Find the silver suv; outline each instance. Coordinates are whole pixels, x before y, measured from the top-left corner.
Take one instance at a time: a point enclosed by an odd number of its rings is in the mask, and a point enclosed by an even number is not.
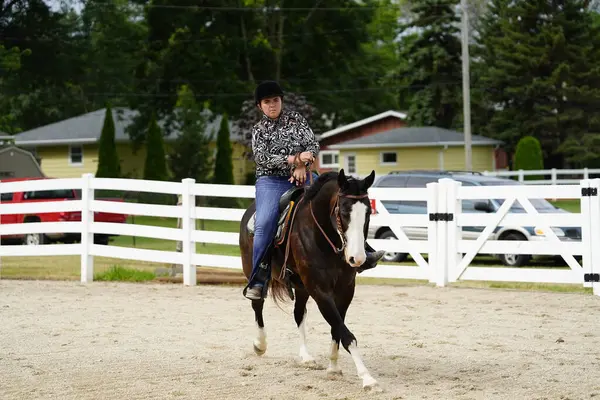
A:
[[[461,182],[462,186],[484,186],[519,185],[519,182],[509,179],[485,176],[477,172],[447,171],[401,171],[378,177],[372,187],[409,188],[424,188],[428,183],[435,182],[443,178],[449,178]],[[543,230],[536,227],[520,226],[497,226],[491,235],[490,240],[546,240]],[[390,214],[427,214],[427,201],[408,201],[400,200],[398,201],[381,201]],[[499,209],[504,200],[500,199],[491,200],[462,200],[462,213],[493,213]],[[504,265],[513,267],[524,266],[532,259],[532,255],[512,254],[498,254],[497,256]],[[581,241],[581,227],[554,227],[553,230],[562,241]],[[371,223],[368,233],[368,238],[396,240],[397,239],[388,226],[375,226]],[[533,206],[541,213],[569,212],[555,206],[543,199],[529,199]],[[427,240],[427,227],[402,227],[409,239],[420,240]],[[462,238],[474,240],[478,238],[484,227],[463,227]],[[382,260],[389,262],[403,262],[409,254],[403,253],[387,252]],[[515,202],[508,212],[513,213],[526,213],[519,203]]]

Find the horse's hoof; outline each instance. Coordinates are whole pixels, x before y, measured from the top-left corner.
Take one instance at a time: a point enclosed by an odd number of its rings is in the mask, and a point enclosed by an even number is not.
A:
[[[363,389],[366,391],[370,391],[379,393],[383,392],[383,390],[375,379],[371,377],[368,377],[363,380]]]
[[[334,369],[328,368],[327,371],[327,377],[330,379],[336,379],[344,375],[341,369],[340,368]]]
[[[316,360],[311,356],[307,354],[306,354],[298,356],[300,357],[299,363],[303,365],[311,364],[315,364],[316,362]]]
[[[257,355],[262,356],[266,351],[266,346],[262,349],[255,343],[254,342],[253,347],[254,351]]]

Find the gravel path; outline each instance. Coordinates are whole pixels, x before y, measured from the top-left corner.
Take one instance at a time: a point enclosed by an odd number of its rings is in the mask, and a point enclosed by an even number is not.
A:
[[[450,288],[359,286],[346,320],[357,338],[365,363],[385,391],[379,395],[363,391],[350,355],[340,352],[340,365],[345,374],[337,380],[327,379],[325,371],[330,340],[329,329],[311,299],[308,310],[308,346],[318,365],[307,369],[296,362],[300,342],[289,305],[280,310],[269,299],[265,311],[269,349],[261,358],[252,352],[252,342],[256,333],[250,303],[242,297],[240,287],[107,283],[96,282],[87,286],[72,282],[26,281],[0,281],[0,399],[133,399],[368,399],[587,399],[600,396],[600,298],[589,295]]]

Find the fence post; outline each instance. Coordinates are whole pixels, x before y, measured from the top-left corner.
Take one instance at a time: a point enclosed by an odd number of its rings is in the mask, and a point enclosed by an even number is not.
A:
[[[591,209],[590,196],[588,196],[589,190],[591,185],[589,180],[580,180],[580,186],[581,190],[580,195],[580,212],[582,221],[581,232],[581,236],[583,248],[582,260],[583,274],[592,273],[592,254],[591,237],[592,233],[591,228],[591,221],[593,214],[591,214]],[[584,280],[583,287],[592,287],[591,282],[585,282]]]
[[[2,258],[0,254],[0,280],[2,276]],[[2,224],[2,215],[1,206],[0,209],[0,227]],[[2,193],[1,192],[0,195],[0,207],[2,203],[1,199],[2,195]],[[0,186],[2,185],[2,181],[0,179]],[[0,237],[0,247],[1,245],[1,235]]]
[[[427,212],[430,217],[427,225],[428,239],[428,246],[429,252],[428,256],[429,274],[429,282],[436,283],[438,264],[444,260],[444,255],[439,253],[438,246],[439,241],[438,236],[439,236],[438,229],[438,221],[430,216],[438,214],[438,197],[439,183],[436,182],[426,183],[427,189]]]
[[[440,179],[438,184],[437,203],[437,235],[438,239],[437,246],[437,259],[438,261],[435,267],[436,286],[443,287],[448,283],[448,276],[447,259],[446,255],[447,251],[447,234],[448,234],[446,221],[443,220],[443,216],[447,215],[447,206],[446,193],[447,189],[444,183],[444,179]]]
[[[600,241],[600,179],[596,178],[589,181],[589,185],[590,189],[585,197],[589,197],[590,211],[589,215],[590,227],[590,232],[591,262],[589,266],[586,266],[584,260],[584,273],[596,274],[600,274],[600,250],[597,245]],[[593,294],[600,296],[600,282],[590,282],[593,289]],[[590,268],[586,271],[586,267]]]
[[[94,190],[92,184],[93,174],[90,173],[82,175],[81,208],[81,283],[93,282],[94,264],[93,256],[91,253],[91,248],[94,242],[94,235],[91,229],[91,226],[94,220],[94,213],[91,207],[91,205],[94,199]]]
[[[524,182],[524,171],[523,169],[519,169],[518,172],[518,181],[520,182]]]
[[[446,253],[443,255],[446,259],[447,276],[448,282],[456,282],[458,262],[460,262],[461,256],[458,250],[458,246],[459,242],[462,238],[462,228],[458,223],[458,219],[461,213],[462,203],[458,198],[458,192],[461,186],[461,182],[458,182],[451,179],[442,179],[440,181],[445,188],[446,194],[446,212],[451,218],[445,223],[446,235]]]
[[[197,283],[197,276],[196,267],[193,263],[193,254],[195,254],[195,242],[192,241],[192,233],[195,229],[195,197],[192,193],[193,185],[196,183],[194,179],[187,178],[182,180],[182,199],[181,203],[182,211],[181,225],[182,231],[182,263],[183,283],[187,286],[195,286]]]

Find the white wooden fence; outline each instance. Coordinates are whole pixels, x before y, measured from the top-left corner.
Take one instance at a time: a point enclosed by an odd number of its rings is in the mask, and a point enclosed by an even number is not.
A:
[[[579,184],[580,179],[589,179],[591,174],[600,176],[600,169],[591,169],[587,168],[579,169],[554,169],[542,170],[522,170],[522,169],[511,171],[506,170],[488,171],[484,171],[483,174],[488,176],[507,177],[511,178],[516,177],[520,183],[531,185],[544,185],[551,184],[555,185],[560,184]],[[542,176],[546,179],[525,180],[525,176]],[[561,178],[561,175],[566,175],[570,178]],[[576,175],[576,179],[572,177]]]
[[[371,217],[371,225],[390,227],[399,240],[368,240],[374,248],[411,254],[417,266],[380,264],[377,268],[365,271],[361,276],[408,279],[424,279],[442,286],[458,280],[475,280],[581,284],[593,288],[593,293],[600,296],[600,245],[600,195],[600,179],[582,180],[578,184],[537,186],[501,186],[465,187],[450,179],[442,179],[437,183],[429,183],[426,188],[372,188],[369,195],[377,204],[378,214]],[[81,178],[26,181],[0,183],[0,194],[32,190],[81,189],[81,200],[12,204],[0,204],[0,215],[71,211],[81,211],[81,222],[64,222],[13,224],[0,224],[0,235],[31,233],[70,232],[81,233],[81,244],[50,244],[38,246],[0,245],[0,257],[29,256],[78,255],[81,259],[81,282],[92,282],[95,256],[183,265],[183,285],[196,285],[196,268],[205,266],[241,269],[241,257],[197,253],[195,243],[212,243],[238,245],[238,233],[196,230],[195,219],[241,221],[244,209],[196,207],[195,196],[246,198],[254,198],[254,186],[197,184],[191,179],[175,182],[96,178],[88,173]],[[532,254],[561,255],[569,265],[568,269],[481,267],[472,265],[473,257],[478,254]],[[111,234],[148,237],[182,242],[182,252],[166,251],[93,244],[93,234]],[[182,196],[181,205],[158,205],[95,200],[95,190],[114,190],[173,194]],[[181,218],[181,229],[141,225],[93,222],[94,212],[122,213],[147,216]],[[543,241],[490,240],[490,235],[499,224],[535,226],[544,231]],[[579,199],[581,206],[581,213],[539,213],[530,202],[531,198]],[[461,201],[471,199],[507,199],[496,213],[461,214]],[[386,200],[427,201],[427,214],[389,214],[381,202]],[[552,228],[561,226],[582,227],[581,240],[567,241],[558,237]],[[426,240],[408,239],[402,227],[427,227]],[[480,226],[485,227],[476,240],[463,239],[461,229],[465,226]],[[520,202],[526,213],[507,213],[514,201]],[[582,265],[573,257],[582,255]]]

